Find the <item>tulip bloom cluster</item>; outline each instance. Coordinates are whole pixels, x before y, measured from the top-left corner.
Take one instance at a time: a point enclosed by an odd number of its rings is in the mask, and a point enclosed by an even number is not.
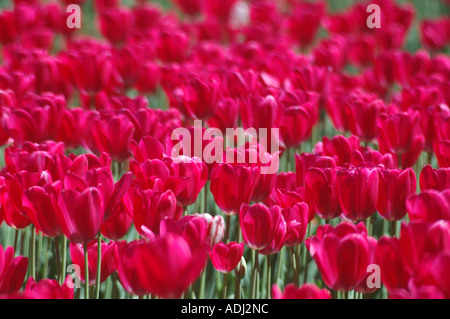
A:
[[[257,0],[173,0],[171,12],[141,0],[128,7],[119,0],[67,1],[16,0],[0,14],[0,298],[218,298],[330,299],[335,298],[450,298],[448,273],[450,257],[450,57],[442,52],[450,45],[449,18],[417,21],[417,8],[390,0],[360,1],[336,13],[330,1]],[[66,7],[73,2],[82,7],[82,29],[70,29]],[[367,24],[367,5],[374,3],[381,7],[382,28],[371,29]],[[419,25],[418,50],[405,50],[407,35],[415,24]],[[225,133],[229,129],[246,131],[246,139]],[[220,162],[198,156],[197,151],[208,153]],[[261,130],[271,131],[270,136],[252,134]]]

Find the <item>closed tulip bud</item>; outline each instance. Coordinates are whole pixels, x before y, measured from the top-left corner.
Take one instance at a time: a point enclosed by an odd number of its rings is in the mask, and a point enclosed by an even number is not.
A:
[[[8,294],[17,293],[21,287],[23,283],[24,279],[26,275],[28,263],[28,258],[22,256],[14,257],[14,251],[13,247],[7,247],[5,250],[0,244],[0,295],[4,294]]]
[[[361,167],[352,167],[347,169],[345,168],[340,169],[337,173],[336,180],[336,192],[344,217],[354,222],[364,220],[372,215],[375,211],[378,198],[379,178],[378,172],[376,169],[372,169]]]
[[[406,204],[407,199],[412,195],[415,194],[416,188],[416,177],[414,172],[411,168],[403,171],[398,169],[392,170],[379,170],[379,189],[378,194],[377,209],[380,215],[387,220],[392,221],[397,221],[402,219],[407,213]]]
[[[109,244],[102,241],[101,244],[101,260],[100,283],[103,283],[111,274],[117,270],[117,261],[116,242],[112,241]],[[95,285],[97,276],[98,248],[98,244],[97,239],[87,244],[88,257],[89,279],[89,285]],[[81,272],[80,275],[82,281],[85,282],[84,248],[82,244],[70,243],[69,249],[72,262],[80,267]]]
[[[283,292],[275,283],[271,290],[272,298],[275,299],[332,299],[330,291],[326,289],[321,289],[313,284],[305,284],[300,287],[297,287],[293,284],[287,284]]]
[[[237,271],[237,275],[238,275],[240,280],[242,280],[244,278],[247,271],[247,264],[245,259],[243,255],[236,269]]]
[[[239,216],[241,229],[244,241],[251,249],[260,250],[269,246],[276,236],[279,229],[282,225],[283,218],[280,206],[274,206],[269,209],[268,207],[262,204],[256,204],[249,206],[244,204],[241,208]]]
[[[347,222],[343,222],[334,228],[328,225],[319,227],[317,234],[306,241],[306,246],[317,265],[324,282],[330,289],[344,291],[348,291],[357,287],[367,276],[367,268],[370,264],[371,256],[370,245],[366,229],[363,223],[356,225]]]
[[[223,273],[229,273],[237,267],[240,262],[243,255],[244,249],[244,244],[243,242],[239,244],[235,242],[231,242],[227,244],[220,242],[214,246],[209,254],[212,263],[215,269]]]
[[[426,165],[421,171],[419,179],[420,187],[422,191],[429,189],[433,189],[439,191],[443,191],[450,188],[450,168],[443,168],[435,169],[430,165]]]

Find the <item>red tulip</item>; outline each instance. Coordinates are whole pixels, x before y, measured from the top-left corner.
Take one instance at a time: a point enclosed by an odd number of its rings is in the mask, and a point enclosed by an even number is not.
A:
[[[115,116],[97,119],[92,126],[91,137],[86,141],[88,146],[91,148],[94,153],[108,153],[114,161],[122,162],[129,158],[131,154],[130,149],[130,145],[135,129],[133,124],[123,115],[113,115]]]
[[[356,226],[347,222],[343,222],[334,228],[331,226],[319,226],[317,234],[306,241],[306,246],[316,262],[325,284],[331,289],[338,291],[348,291],[353,289],[359,285],[367,276],[367,268],[370,263],[370,244],[364,224],[360,223]]]
[[[371,216],[375,211],[378,198],[379,178],[377,170],[361,167],[353,167],[348,169],[344,168],[340,169],[337,173],[336,180],[336,193],[343,212],[343,216],[351,221],[356,222],[363,220]]]
[[[58,204],[60,208],[58,211],[58,218],[63,232],[68,239],[75,243],[87,244],[95,239],[100,230],[104,215],[104,205],[101,193],[97,188],[89,187],[81,192],[71,189],[66,189],[61,192]]]
[[[450,140],[443,140],[439,142],[435,142],[433,145],[433,150],[438,162],[439,167],[450,167]]]
[[[413,141],[416,135],[420,135],[419,116],[419,112],[396,112],[398,113],[384,114],[380,114],[379,130],[380,128],[380,139],[383,139],[390,151],[395,154],[401,155],[410,150],[413,145]]]
[[[400,240],[394,237],[390,238],[391,237],[382,236],[378,242],[375,251],[375,262],[380,266],[381,272],[381,279],[386,288],[389,292],[399,288],[406,288],[409,277],[408,273],[405,270],[401,254]]]
[[[450,188],[450,168],[445,168],[433,169],[431,165],[426,165],[421,171],[419,179],[420,187],[422,191],[429,189],[433,189],[439,191],[443,191]]]
[[[258,181],[260,172],[258,167],[248,167],[241,164],[232,166],[232,165],[225,163],[220,163],[212,169],[211,176],[210,189],[216,203],[223,212],[230,215],[234,215],[238,214],[242,204],[249,204]]]
[[[319,289],[316,285],[307,283],[301,286],[302,287],[297,287],[293,284],[287,284],[283,292],[275,283],[272,287],[271,291],[273,299],[332,299],[330,291],[326,289]]]
[[[416,177],[414,172],[411,168],[403,171],[401,170],[379,170],[379,189],[378,194],[377,209],[380,215],[387,220],[392,221],[400,220],[407,214],[406,203],[407,199],[412,195],[415,194],[416,188]]]
[[[191,81],[183,85],[184,99],[185,107],[189,114],[191,118],[203,120],[207,120],[213,116],[215,112],[217,106],[219,90],[219,82],[212,80],[208,82],[203,81],[197,78],[196,78]]]
[[[292,14],[287,21],[288,25],[288,33],[291,39],[294,43],[298,43],[301,47],[310,45],[314,39],[318,30],[320,26],[321,20],[325,13],[325,7],[324,3],[320,2],[316,3],[309,3],[301,2],[296,5]]]
[[[123,243],[119,250],[118,263],[119,279],[126,290],[131,293],[138,295],[153,294],[167,299],[180,297],[185,290],[197,279],[203,270],[207,259],[207,250],[201,243],[197,243],[197,246],[190,246],[184,238],[175,234],[169,233],[161,237],[157,238],[151,241],[145,240],[134,241],[130,243]]]
[[[28,208],[27,212],[28,216],[38,231],[49,237],[58,237],[63,233],[57,217],[57,203],[62,186],[61,180],[52,184],[50,177],[50,182],[42,186],[33,186],[25,191],[25,196],[23,206]]]
[[[103,236],[107,238],[112,240],[117,241],[123,238],[128,232],[133,222],[133,218],[131,216],[131,212],[128,212],[125,206],[127,205],[120,203],[116,208],[117,212],[114,213],[113,216],[103,223],[101,227],[101,232]]]
[[[68,275],[64,283],[60,285],[57,280],[45,279],[36,282],[34,278],[30,277],[27,282],[23,293],[26,295],[30,294],[33,299],[74,299],[74,287],[70,288],[70,284],[72,279],[70,275]]]
[[[231,242],[227,244],[220,242],[214,246],[209,254],[212,263],[215,269],[223,273],[228,273],[235,269],[241,260],[244,250],[244,244],[243,242],[239,244],[235,242]]]
[[[312,128],[312,124],[311,117],[306,108],[299,106],[294,107],[290,107],[285,110],[281,118],[280,123],[280,135],[282,142],[286,148],[293,148],[298,147],[301,143],[309,138],[311,134]]]
[[[4,294],[8,294],[17,293],[21,287],[23,283],[24,279],[26,275],[28,263],[28,258],[22,256],[14,257],[14,250],[11,246],[5,249],[0,245],[0,295]]]
[[[423,191],[419,194],[411,196],[406,203],[407,207],[408,215],[411,220],[431,221],[436,221],[442,219],[446,220],[450,220],[450,190],[446,190],[442,192],[437,191],[432,189]]]
[[[309,197],[316,213],[318,214],[320,218],[327,219],[332,219],[337,217],[342,213],[337,196],[336,189],[336,178],[337,170],[334,168],[317,168],[313,167],[307,171],[305,179],[305,187],[307,196]]]
[[[327,168],[336,167],[336,164],[332,157],[324,156],[317,156],[313,154],[307,153],[302,153],[301,155],[295,154],[295,160],[297,183],[297,187],[305,186],[305,180],[306,174],[309,169],[313,167],[322,168]]]
[[[284,221],[281,209],[279,206],[274,206],[270,208],[262,204],[255,204],[251,206],[244,204],[241,208],[239,218],[244,241],[249,248],[256,250],[260,250],[266,248],[274,239],[277,234],[279,228],[282,227]]]
[[[132,28],[133,24],[133,18],[130,10],[126,9],[119,8],[115,8],[111,7],[100,11],[99,19],[100,25],[100,30],[103,36],[111,42],[117,45],[124,42],[127,38]]]
[[[425,20],[421,22],[420,27],[421,43],[428,48],[432,50],[439,50],[443,48],[450,43],[448,33],[448,21],[445,19],[439,19],[434,21],[430,20]]]
[[[90,132],[94,115],[91,111],[80,108],[72,108],[64,110],[62,121],[57,134],[56,140],[64,142],[67,148],[76,148],[82,145],[85,138]]]
[[[208,170],[206,164],[202,162],[199,162],[197,158],[190,158],[185,156],[181,156],[174,159],[173,158],[171,164],[169,159],[167,160],[170,165],[170,169],[173,175],[180,179],[185,181],[185,187],[176,195],[179,206],[188,206],[192,204],[196,201],[199,194],[204,185],[205,185],[208,178]]]
[[[160,224],[162,220],[167,218],[176,220],[180,218],[183,212],[182,208],[177,206],[176,198],[171,190],[161,193],[155,192],[151,190],[143,190],[145,191],[135,190],[131,196],[133,211],[133,218],[135,227],[138,232],[143,235],[142,225],[146,227],[158,236],[160,229]]]
[[[111,274],[117,270],[117,255],[116,251],[117,247],[117,243],[112,241],[108,244],[102,241],[101,246],[101,260],[100,283],[103,283]],[[87,244],[89,276],[89,285],[95,285],[97,276],[98,248],[98,242],[95,240]],[[84,283],[85,281],[84,245],[71,242],[69,248],[71,259],[74,264],[79,266],[81,271],[80,274],[80,278]]]
[[[284,240],[284,245],[289,247],[293,247],[298,245],[302,243],[304,239],[306,233],[307,227],[309,220],[309,206],[305,203],[297,203],[292,207],[282,208],[282,213],[286,222],[286,234]]]
[[[407,224],[402,222],[401,232],[399,240],[401,256],[404,270],[410,275],[430,274],[426,266],[426,262],[445,251],[449,251],[450,247],[450,226],[448,222],[442,220],[432,223],[428,223],[413,221]]]
[[[201,13],[203,9],[204,0],[174,0],[175,4],[183,11],[183,13],[190,15],[196,15]]]

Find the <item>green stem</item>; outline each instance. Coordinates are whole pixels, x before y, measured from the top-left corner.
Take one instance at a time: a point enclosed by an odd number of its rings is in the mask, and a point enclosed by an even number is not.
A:
[[[36,232],[34,224],[31,229],[31,275],[35,280],[36,278],[36,244],[35,246],[36,238]]]
[[[396,235],[396,230],[397,226],[396,225],[396,221],[390,221],[390,233],[391,237],[395,237]]]
[[[266,277],[267,275],[266,282],[266,298],[269,299],[271,294],[270,292],[271,290],[271,260],[270,255],[267,255],[266,261],[267,263],[267,272]]]
[[[15,253],[17,252],[17,248],[18,238],[19,231],[17,228],[15,231],[14,247],[14,251]]]
[[[231,217],[230,215],[226,215],[226,225],[225,234],[224,243],[228,243],[230,231],[230,223]]]
[[[57,269],[57,274],[58,282],[61,282],[61,264],[60,253],[59,242],[59,238],[57,237],[54,238],[55,244],[55,254]]]
[[[98,243],[97,252],[97,267],[96,286],[96,299],[99,299],[100,297],[101,276],[101,264],[102,260],[101,255],[101,234],[100,230],[98,234],[98,238],[97,245]]]
[[[256,250],[252,250],[253,262],[253,268],[251,284],[251,299],[256,299],[258,296],[258,272],[259,268],[258,253]]]
[[[62,239],[62,246],[63,244],[62,251],[62,269],[61,284],[63,284],[65,280],[66,272],[67,254],[67,239],[63,234]]]
[[[308,276],[309,254],[307,251],[306,246],[305,249],[305,255],[306,255],[305,259],[304,274],[304,278],[303,283],[306,283],[307,281]],[[312,225],[308,224],[307,237],[308,239],[311,235],[311,226]]]
[[[199,295],[199,299],[204,299],[205,286],[206,280],[206,274],[207,266],[209,265],[206,265],[201,276],[200,282]]]
[[[240,269],[236,268],[235,273],[235,299],[240,299],[240,277],[239,270]]]
[[[223,273],[223,286],[222,295],[222,299],[227,299],[227,291],[228,279],[228,275],[227,273]]]
[[[291,253],[291,260],[293,272],[293,279],[294,283],[298,288],[299,284],[299,279],[298,268],[296,262],[296,258],[295,249],[294,247],[290,247]]]
[[[89,299],[89,273],[88,254],[88,249],[87,244],[85,244],[83,245],[84,249],[84,255],[85,273],[85,299]]]

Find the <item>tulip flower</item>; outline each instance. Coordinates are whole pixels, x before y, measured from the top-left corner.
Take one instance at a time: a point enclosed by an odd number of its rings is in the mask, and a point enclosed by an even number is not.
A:
[[[116,242],[112,241],[108,244],[102,241],[101,244],[101,259],[100,282],[103,283],[111,274],[117,270],[117,255],[116,251],[117,247]],[[98,242],[95,240],[87,244],[89,276],[89,285],[95,285],[97,276],[98,247]],[[71,242],[69,246],[69,249],[72,262],[80,267],[80,279],[85,282],[84,248],[82,244],[78,244]]]
[[[114,213],[112,217],[102,223],[101,228],[101,234],[105,237],[112,240],[117,241],[123,238],[128,232],[133,222],[133,219],[130,212],[127,211],[131,209],[124,208],[128,205],[121,203],[116,207],[117,212]]]
[[[232,165],[225,163],[220,163],[212,169],[211,176],[210,189],[216,203],[223,212],[229,215],[234,215],[238,214],[242,204],[249,204],[253,195],[260,173],[258,167],[248,167],[242,164]]]
[[[337,196],[336,189],[336,176],[337,170],[334,168],[326,168],[322,169],[313,167],[306,172],[305,183],[306,195],[310,198],[315,211],[319,216],[320,218],[327,219],[332,219],[337,217],[342,213]]]
[[[371,216],[375,211],[378,198],[379,180],[378,172],[376,169],[372,169],[361,167],[353,167],[348,169],[343,168],[338,171],[336,177],[336,194],[343,212],[343,216],[351,221],[356,222],[363,220]]]
[[[74,285],[72,282],[72,278],[69,274],[62,285],[59,284],[57,280],[45,279],[36,282],[34,278],[30,277],[27,282],[24,291],[25,295],[30,294],[33,299],[74,299],[74,287],[70,288],[70,284]]]
[[[307,153],[302,153],[301,155],[295,154],[295,162],[296,170],[295,168],[297,183],[297,187],[305,186],[305,177],[308,170],[313,167],[322,168],[332,167],[336,167],[336,164],[332,157],[324,156],[317,156],[313,154]]]
[[[391,114],[384,113],[380,115],[380,119],[379,124],[380,134],[379,138],[384,140],[388,148],[392,153],[400,155],[404,154],[412,147],[414,138],[418,135],[420,135],[419,116],[419,112],[391,112]]]
[[[381,216],[387,220],[392,221],[397,221],[402,219],[407,213],[406,204],[407,199],[412,195],[415,194],[416,188],[416,179],[414,171],[410,168],[403,171],[398,169],[392,170],[379,170],[379,189],[378,194],[377,209]]]
[[[241,208],[239,218],[244,241],[249,248],[256,250],[260,250],[266,248],[274,239],[278,232],[279,228],[283,226],[284,221],[281,209],[279,206],[274,206],[270,208],[262,204],[255,204],[251,206],[244,204]]]
[[[126,9],[116,8],[111,7],[105,9],[100,12],[99,20],[100,24],[100,30],[103,36],[113,43],[115,44],[119,44],[125,41],[131,30],[133,25],[132,15],[130,10]]]
[[[367,272],[367,268],[370,263],[371,246],[367,236],[367,232],[363,223],[356,225],[344,222],[334,228],[329,225],[319,227],[317,234],[306,241],[305,244],[314,260],[315,260],[325,284],[331,289],[338,291],[348,291],[355,288],[366,278]]]
[[[309,138],[311,134],[312,130],[312,124],[311,117],[306,107],[298,106],[295,107],[289,107],[286,109],[281,117],[280,124],[280,135],[282,142],[286,148],[293,148],[298,147],[301,143]]]
[[[442,192],[437,191],[432,189],[423,191],[419,194],[414,195],[409,198],[406,203],[407,207],[408,215],[411,220],[436,221],[440,219],[449,220],[450,218],[450,190],[446,190]]]
[[[210,259],[215,269],[223,273],[228,273],[235,269],[241,260],[244,250],[244,244],[243,242],[239,244],[235,242],[231,242],[227,244],[220,242],[213,247],[211,252],[209,253]]]
[[[305,203],[297,203],[292,207],[282,208],[282,212],[284,219],[286,222],[286,234],[284,240],[284,245],[290,247],[294,247],[302,243],[306,234],[307,227],[309,220],[309,206]]]
[[[439,191],[443,191],[450,188],[450,168],[445,168],[433,169],[431,165],[426,165],[421,171],[419,179],[420,187],[422,191],[429,189],[433,189]]]
[[[387,290],[392,291],[399,288],[406,288],[409,277],[408,273],[405,270],[402,259],[400,242],[399,238],[382,236],[378,242],[375,251],[375,262],[380,266],[381,272],[381,279]]]
[[[180,218],[183,212],[181,207],[177,206],[176,198],[171,190],[161,193],[155,192],[151,190],[143,190],[145,191],[136,190],[131,196],[130,195],[133,209],[133,219],[136,230],[142,235],[142,226],[145,226],[157,235],[159,234],[161,221],[167,218],[176,220]]]
[[[28,216],[38,231],[49,237],[58,237],[63,233],[57,217],[57,203],[62,186],[60,181],[46,184],[42,187],[38,186],[34,186],[25,191],[24,205],[27,209]]]
[[[273,299],[332,299],[330,291],[326,289],[321,289],[315,285],[306,283],[300,287],[297,287],[293,284],[287,284],[283,292],[275,283],[272,287],[272,291],[271,291]]]
[[[188,243],[183,237],[172,233],[168,233],[165,235],[150,241],[146,240],[135,241],[128,243],[123,243],[119,249],[118,260],[118,268],[119,278],[122,284],[127,291],[137,295],[154,294],[162,298],[170,299],[180,297],[185,290],[197,279],[203,270],[207,259],[207,251],[204,246],[192,247]]]
[[[107,152],[115,161],[122,162],[129,158],[131,154],[130,149],[130,143],[135,129],[133,124],[123,115],[116,115],[109,118],[98,119],[94,121],[92,128],[91,135],[86,142],[88,146],[92,149],[94,153],[100,153]]]
[[[104,215],[104,205],[101,193],[97,188],[89,187],[81,192],[71,189],[66,189],[61,192],[58,203],[60,208],[58,211],[58,219],[63,232],[68,239],[75,243],[87,244],[95,239],[100,230]]]
[[[28,264],[28,258],[22,256],[14,257],[14,251],[13,247],[7,247],[5,250],[0,244],[0,295],[4,294],[8,294],[17,293],[21,287],[23,283],[24,279],[26,275]]]

